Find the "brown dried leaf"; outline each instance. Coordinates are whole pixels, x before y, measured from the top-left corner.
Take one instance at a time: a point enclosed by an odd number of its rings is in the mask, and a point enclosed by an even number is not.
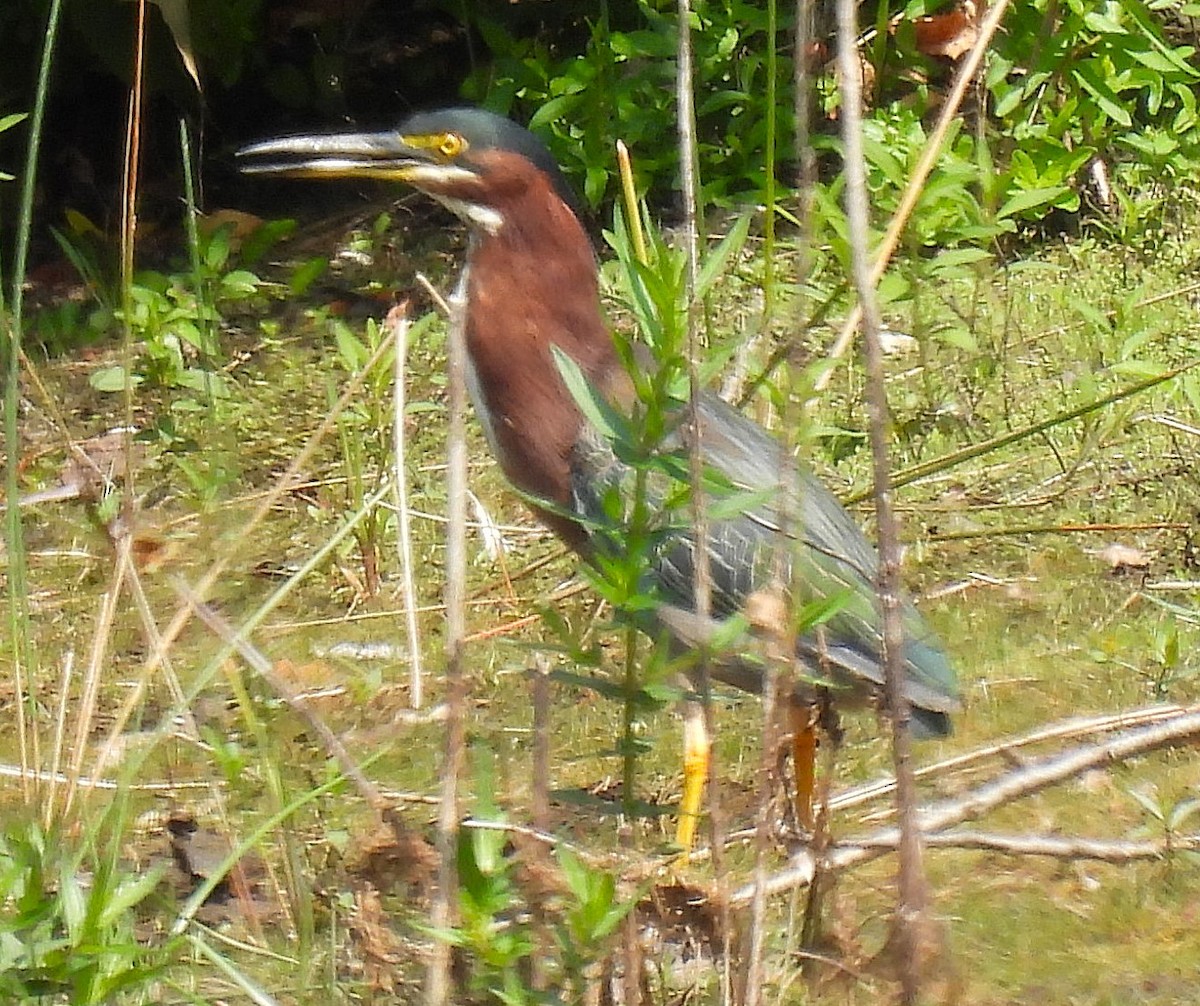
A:
[[[397,829],[385,824],[380,826],[363,840],[347,865],[350,872],[376,888],[389,891],[402,887],[426,888],[430,885],[436,870],[437,856],[431,844],[422,837],[412,832],[397,833]]]
[[[223,228],[229,228],[229,244],[235,250],[240,249],[245,241],[264,224],[264,219],[253,214],[230,208],[219,208],[198,217],[197,226],[200,233],[206,237],[211,237]]]
[[[355,891],[355,911],[350,923],[351,933],[362,957],[364,980],[373,991],[392,995],[396,992],[397,967],[403,960],[403,943],[391,927],[382,906],[379,891],[368,882]]]
[[[949,12],[918,18],[913,22],[917,50],[927,56],[944,57],[955,61],[972,49],[978,39],[977,14],[975,3],[968,1],[961,6]]]
[[[1151,564],[1152,556],[1144,550],[1136,547],[1114,542],[1103,547],[1096,554],[1099,559],[1107,565],[1115,573],[1147,569]]]

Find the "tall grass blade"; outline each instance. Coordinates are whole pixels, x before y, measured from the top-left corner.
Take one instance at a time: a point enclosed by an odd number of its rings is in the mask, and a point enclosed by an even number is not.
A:
[[[1033,436],[1159,386],[1191,370],[1200,364],[1197,360],[1071,409],[1058,413],[1047,419],[990,439],[893,473],[890,487],[894,489],[947,470],[966,461],[974,459]],[[875,492],[872,487],[849,496],[845,503],[851,505],[868,498]]]
[[[21,183],[20,206],[13,260],[12,302],[11,315],[4,312],[2,287],[0,291],[0,319],[6,319],[3,348],[5,366],[4,421],[6,448],[6,499],[14,505],[19,496],[20,435],[17,412],[20,395],[19,379],[23,326],[23,298],[43,123],[45,119],[50,73],[61,18],[62,0],[52,0],[48,11],[33,111],[29,121],[29,137]],[[26,707],[35,684],[37,656],[31,644],[29,629],[28,583],[21,508],[11,504],[6,510],[6,526],[9,640],[13,668],[19,748],[24,770],[39,762],[37,735],[27,720]],[[24,785],[27,800],[31,795],[27,781]],[[27,771],[22,779],[31,778]]]

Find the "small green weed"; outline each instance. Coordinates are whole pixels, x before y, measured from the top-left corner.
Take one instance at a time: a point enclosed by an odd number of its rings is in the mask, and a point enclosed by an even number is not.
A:
[[[1147,822],[1134,831],[1135,837],[1163,840],[1169,850],[1177,839],[1189,834],[1184,830],[1188,822],[1200,814],[1200,797],[1188,796],[1172,802],[1161,800],[1149,790],[1129,790],[1129,795],[1140,805],[1147,816]],[[1190,850],[1185,850],[1181,853],[1191,865],[1200,865],[1200,853]]]
[[[555,850],[553,858],[539,856],[538,870],[549,868],[550,885],[558,892],[548,899],[545,894],[546,878],[539,882],[540,894],[529,890],[520,857],[514,854],[501,812],[494,802],[491,753],[476,747],[476,818],[488,825],[463,827],[459,833],[457,856],[459,924],[440,936],[457,948],[470,1003],[500,1003],[511,1006],[558,1003],[575,1004],[589,1001],[589,985],[595,981],[597,965],[612,955],[615,930],[636,904],[637,897],[622,898],[612,875],[590,866],[564,846]]]
[[[119,306],[112,310],[112,321],[126,323],[144,352],[134,372],[127,374],[121,364],[103,368],[92,375],[91,383],[98,391],[121,391],[128,381],[135,386],[145,382],[155,385],[193,390],[209,399],[227,397],[228,386],[216,369],[222,357],[216,333],[228,308],[262,294],[263,282],[251,271],[230,267],[232,227],[226,225],[199,240],[197,274],[167,274],[150,271],[138,273],[128,293],[128,310]]]
[[[165,947],[149,947],[139,941],[134,929],[134,909],[152,893],[161,878],[159,870],[141,875],[125,874],[108,855],[100,855],[31,824],[10,824],[0,835],[0,999],[13,1004],[64,998],[78,1006],[134,1001],[147,993],[167,960]]]

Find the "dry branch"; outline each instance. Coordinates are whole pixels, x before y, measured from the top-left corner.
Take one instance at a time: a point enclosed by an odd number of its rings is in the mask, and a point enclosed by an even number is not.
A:
[[[459,779],[465,757],[467,684],[465,663],[466,505],[468,463],[466,441],[466,276],[464,272],[452,301],[447,341],[448,405],[447,461],[448,491],[445,573],[446,635],[446,689],[448,712],[441,776],[441,800],[437,822],[437,884],[430,908],[430,921],[432,929],[445,931],[455,922],[454,903],[458,880],[455,852],[460,814]],[[427,966],[425,1001],[430,1006],[443,1006],[451,1001],[450,946],[439,938],[433,942]]]
[[[1122,733],[1106,741],[1046,757],[1011,772],[960,797],[939,802],[918,812],[918,825],[926,840],[961,822],[974,819],[991,810],[1077,776],[1087,771],[1200,737],[1200,710],[1193,709],[1153,725]],[[878,858],[897,845],[899,838],[897,828],[887,827],[865,837],[838,844],[829,853],[823,866],[830,869],[847,869]],[[791,864],[768,880],[767,889],[770,894],[783,893],[809,884],[817,867],[811,854],[806,850],[793,857]],[[755,885],[745,885],[732,895],[732,904],[739,907],[747,904],[754,894]]]
[[[911,757],[910,715],[904,684],[904,633],[900,612],[898,531],[891,498],[891,477],[888,438],[888,403],[880,333],[881,321],[876,291],[877,277],[872,277],[869,262],[869,212],[861,117],[861,77],[857,44],[857,6],[853,0],[837,0],[838,64],[841,80],[843,169],[853,285],[858,295],[857,314],[863,337],[868,423],[879,556],[879,567],[875,585],[881,617],[885,700],[891,732],[899,848],[897,903],[889,939],[895,945],[901,989],[900,1003],[915,1006],[920,992],[922,935],[928,896],[922,859],[921,837],[916,815],[916,786]]]
[[[1158,705],[1133,711],[1099,716],[1072,718],[1031,732],[1016,738],[1003,740],[918,769],[915,774],[919,778],[935,778],[994,757],[1012,757],[1021,749],[1048,741],[1073,739],[1144,726],[1192,713],[1200,713],[1200,706]],[[843,810],[891,795],[896,781],[890,777],[859,786],[834,796],[830,802],[831,810]]]
[[[1077,859],[1092,859],[1114,864],[1121,864],[1142,860],[1162,859],[1175,852],[1200,850],[1200,835],[1176,836],[1155,841],[1113,840],[1068,837],[1053,835],[1014,835],[963,830],[924,836],[927,848],[954,848],[990,851],[1028,856],[1041,856],[1072,860]],[[889,850],[895,847],[880,840],[869,839],[858,842],[859,847]]]

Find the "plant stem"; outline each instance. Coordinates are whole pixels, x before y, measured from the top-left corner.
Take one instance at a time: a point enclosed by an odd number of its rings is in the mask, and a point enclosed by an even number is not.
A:
[[[31,734],[26,717],[26,705],[34,678],[34,654],[29,637],[28,585],[21,507],[14,505],[19,496],[20,442],[17,413],[20,395],[19,380],[23,325],[23,295],[30,238],[42,128],[46,113],[49,79],[61,14],[62,0],[52,0],[47,18],[36,92],[23,173],[13,263],[12,306],[4,348],[6,354],[4,408],[4,423],[6,446],[6,538],[8,558],[9,632],[16,702],[19,749],[23,767],[28,770],[31,760],[40,764],[37,734]],[[3,302],[0,294],[0,317],[3,317]],[[25,797],[30,797],[29,786],[25,784]]]
[[[904,693],[904,642],[899,603],[899,544],[895,516],[892,510],[887,436],[888,412],[882,350],[879,337],[880,317],[869,262],[869,221],[861,116],[861,68],[857,42],[856,3],[852,0],[837,0],[838,56],[841,79],[844,170],[853,280],[858,296],[866,362],[868,409],[880,557],[877,587],[883,622],[882,643],[886,704],[892,723],[893,758],[896,776],[896,802],[900,837],[898,901],[891,937],[896,947],[903,1005],[916,1006],[920,988],[920,945],[927,896],[916,816],[916,787],[911,760],[908,701]]]

